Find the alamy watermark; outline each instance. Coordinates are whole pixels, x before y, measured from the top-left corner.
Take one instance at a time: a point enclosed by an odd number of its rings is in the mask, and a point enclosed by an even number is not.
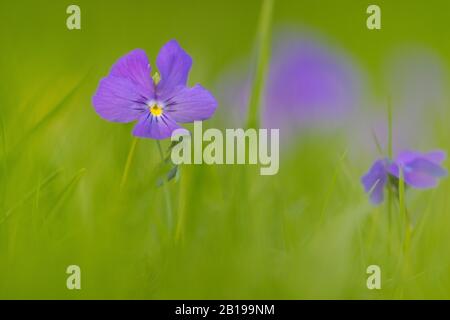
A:
[[[366,21],[366,25],[369,30],[380,30],[381,28],[381,8],[377,5],[368,5],[366,12],[368,14],[370,14]]]
[[[66,10],[66,13],[70,15],[66,18],[66,25],[67,29],[72,30],[80,30],[81,28],[81,10],[79,6],[77,5],[69,5]]]
[[[67,277],[66,284],[67,289],[72,290],[80,290],[81,288],[81,270],[79,266],[77,265],[69,265],[66,270],[66,274],[70,275]]]
[[[366,285],[369,290],[377,289],[381,289],[381,268],[377,265],[369,265],[366,270],[366,273],[369,275],[366,282]]]
[[[219,165],[224,164],[258,164],[261,166],[260,171],[260,175],[274,175],[278,173],[279,167],[279,129],[245,129],[240,128],[234,129],[225,129],[225,135],[220,129],[210,128],[203,131],[201,120],[194,122],[193,138],[185,129],[178,129],[173,132],[171,138],[172,142],[178,142],[171,150],[171,159],[174,164],[206,164],[210,165],[215,164]]]

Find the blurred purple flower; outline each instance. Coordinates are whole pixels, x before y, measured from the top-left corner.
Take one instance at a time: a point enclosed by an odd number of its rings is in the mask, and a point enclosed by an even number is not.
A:
[[[160,73],[151,77],[151,67],[144,51],[140,49],[136,49],[119,59],[113,66],[108,76],[102,79],[92,100],[96,112],[104,119],[114,122],[127,122],[138,121],[133,130],[133,135],[140,137],[156,139],[164,139],[170,137],[172,132],[180,126],[176,123],[184,123],[207,119],[212,116],[217,106],[215,98],[206,90],[198,84],[191,88],[187,87],[187,79],[192,63],[192,59],[179,45],[175,40],[171,40],[161,48],[156,60],[156,64]]]
[[[272,54],[261,110],[262,126],[266,128],[280,128],[282,135],[293,134],[299,129],[322,126],[323,129],[342,125],[348,114],[358,107],[359,103],[361,80],[359,74],[349,58],[333,49],[310,37],[296,35],[289,32],[285,32],[277,36]],[[242,114],[246,112],[252,80],[251,76],[245,80],[236,78],[237,70],[233,70],[220,84],[224,91],[223,99],[230,108],[227,113],[232,112],[232,121],[242,124],[243,119]]]
[[[418,189],[423,189],[432,188],[436,186],[438,182],[438,178],[444,177],[448,172],[440,166],[446,156],[445,152],[438,150],[423,154],[413,151],[402,151],[393,162],[387,159],[376,160],[367,173],[362,177],[361,181],[367,194],[368,193],[373,204],[380,204],[384,198],[384,190],[388,182],[392,183],[395,190],[396,189],[400,173],[400,167],[403,171],[405,184]]]
[[[266,95],[264,101],[263,123],[270,128],[282,128],[287,125],[294,128],[298,128],[302,126],[316,126],[320,124],[335,124],[344,119],[357,105],[359,93],[358,87],[359,83],[354,67],[347,58],[328,47],[308,38],[295,38],[287,36],[280,39],[275,47],[267,80]]]

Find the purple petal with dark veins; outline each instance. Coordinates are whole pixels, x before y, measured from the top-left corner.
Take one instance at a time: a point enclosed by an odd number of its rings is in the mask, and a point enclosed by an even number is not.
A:
[[[205,120],[211,117],[215,111],[218,104],[212,94],[201,86],[197,84],[197,85],[191,88],[184,87],[174,93],[174,95],[165,101],[165,112],[169,113],[172,119],[181,123],[192,122],[198,120]]]
[[[125,78],[131,80],[131,82],[137,85],[142,87],[142,89],[146,91],[150,99],[152,99],[154,94],[154,88],[153,81],[151,77],[151,67],[149,63],[148,59],[144,50],[140,49],[135,49],[127,54],[121,58],[115,63],[111,69],[110,74],[111,76]]]
[[[133,130],[133,135],[138,136],[136,137],[150,138],[159,140],[169,138],[174,130],[180,128],[176,123],[170,116],[166,115],[159,116],[159,117],[151,115],[152,114],[148,113],[140,117],[138,122],[135,126]]]
[[[158,99],[164,100],[176,89],[180,86],[186,86],[188,76],[192,63],[192,59],[179,45],[176,40],[171,40],[162,47],[158,55],[156,62],[158,69],[160,73],[161,79],[156,88]]]
[[[130,122],[138,119],[140,116],[146,109],[145,103],[147,99],[148,92],[128,79],[111,76],[109,76],[102,79],[92,100],[95,111],[104,119],[115,122]]]

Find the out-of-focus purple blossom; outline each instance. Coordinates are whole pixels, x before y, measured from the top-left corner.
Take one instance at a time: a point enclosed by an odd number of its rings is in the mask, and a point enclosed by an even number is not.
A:
[[[263,123],[267,126],[273,128],[282,128],[286,125],[296,128],[321,125],[331,125],[335,127],[341,123],[353,111],[357,108],[360,95],[360,80],[355,68],[350,59],[339,53],[334,49],[310,38],[297,38],[290,36],[284,36],[276,43],[268,77],[264,104]]]
[[[351,59],[337,50],[310,36],[300,35],[289,33],[280,33],[275,38],[265,89],[262,101],[261,112],[262,126],[266,128],[280,128],[282,138],[289,134],[293,134],[300,129],[317,128],[335,128],[343,125],[349,116],[359,105],[361,93],[361,76]],[[243,125],[246,118],[241,116],[246,113],[251,85],[251,75],[247,79],[238,77],[235,69],[219,84],[224,90],[223,98],[228,108],[227,113],[232,115],[231,120],[239,125]],[[252,72],[243,66],[241,71]]]
[[[431,152],[423,153],[412,151],[404,151],[399,154],[394,161],[387,159],[376,160],[370,169],[361,179],[365,192],[369,194],[370,199],[373,204],[380,204],[384,198],[384,190],[388,183],[392,183],[394,189],[397,188],[397,182],[400,176],[400,169],[403,172],[405,184],[411,187],[419,189],[424,189],[436,187],[439,179],[446,176],[447,172],[441,165],[446,156],[445,152],[439,150]]]
[[[140,49],[136,49],[119,59],[113,66],[108,76],[102,79],[92,100],[95,110],[102,118],[114,122],[127,122],[138,121],[133,130],[133,135],[140,137],[156,139],[164,139],[170,137],[173,131],[179,127],[178,123],[184,123],[207,119],[212,116],[217,106],[216,100],[210,93],[198,84],[191,88],[187,87],[187,79],[192,63],[192,59],[178,44],[174,39],[163,46],[158,55],[156,61],[159,73],[151,77],[151,67],[144,51]]]

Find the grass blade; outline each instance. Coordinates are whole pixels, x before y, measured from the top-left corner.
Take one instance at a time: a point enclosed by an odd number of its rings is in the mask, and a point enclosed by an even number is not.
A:
[[[0,115],[0,129],[2,148],[3,158],[6,159],[7,152],[6,135],[6,130],[4,124],[3,118],[1,114]]]
[[[335,167],[333,175],[327,192],[325,196],[324,202],[320,216],[320,223],[318,224],[322,225],[324,221],[326,211],[332,194],[335,189],[335,186],[338,174],[341,168],[342,164],[346,157],[348,152],[347,148],[342,154],[338,162]]]
[[[381,157],[384,153],[378,138],[375,131],[372,128],[372,137],[374,141],[378,152],[379,152],[379,153]]]
[[[122,177],[120,185],[120,190],[122,190],[127,180],[129,171],[132,161],[134,157],[136,147],[138,140],[137,138],[134,138],[131,145],[127,158]]]
[[[404,171],[402,167],[400,167],[399,170],[399,206],[400,214],[404,223],[405,227],[404,248],[405,252],[406,251],[408,250],[411,236],[411,222],[408,215],[405,202],[405,190],[404,175]]]
[[[83,76],[71,90],[58,102],[54,108],[50,111],[40,120],[20,139],[15,148],[11,149],[17,151],[23,150],[24,145],[29,141],[29,137],[33,137],[36,133],[54,118],[67,104],[75,94],[84,82],[87,77],[89,72],[84,76]]]
[[[271,27],[273,6],[273,0],[264,0],[262,6],[257,37],[257,45],[256,70],[249,101],[247,123],[247,128],[255,128],[259,127],[259,117],[261,102],[270,56]]]
[[[391,100],[389,97],[388,102],[387,110],[388,116],[388,157],[391,161],[392,160],[393,154],[393,142],[392,144],[393,136],[392,130],[393,128],[393,124],[392,107]],[[387,208],[388,212],[389,230],[389,235],[392,239],[391,235],[392,231],[392,216],[393,196],[393,192],[392,187],[388,182],[388,191]]]
[[[1,218],[0,219],[0,225],[4,223],[18,208],[29,200],[39,191],[39,192],[44,188],[58,176],[62,171],[63,170],[57,170],[46,178],[35,188],[26,194],[26,195],[23,199],[6,211],[5,215]]]
[[[399,204],[400,214],[402,218],[406,220],[406,211],[404,195],[405,190],[404,189],[404,174],[403,169],[400,165],[399,172]]]
[[[393,119],[391,99],[389,97],[388,102],[388,147],[388,156],[391,160],[393,156]]]
[[[57,210],[61,207],[67,198],[71,191],[85,173],[87,169],[83,168],[82,168],[75,174],[69,182],[60,193],[57,198],[53,207],[50,211],[46,218],[47,222],[51,220],[51,219],[55,214]]]

